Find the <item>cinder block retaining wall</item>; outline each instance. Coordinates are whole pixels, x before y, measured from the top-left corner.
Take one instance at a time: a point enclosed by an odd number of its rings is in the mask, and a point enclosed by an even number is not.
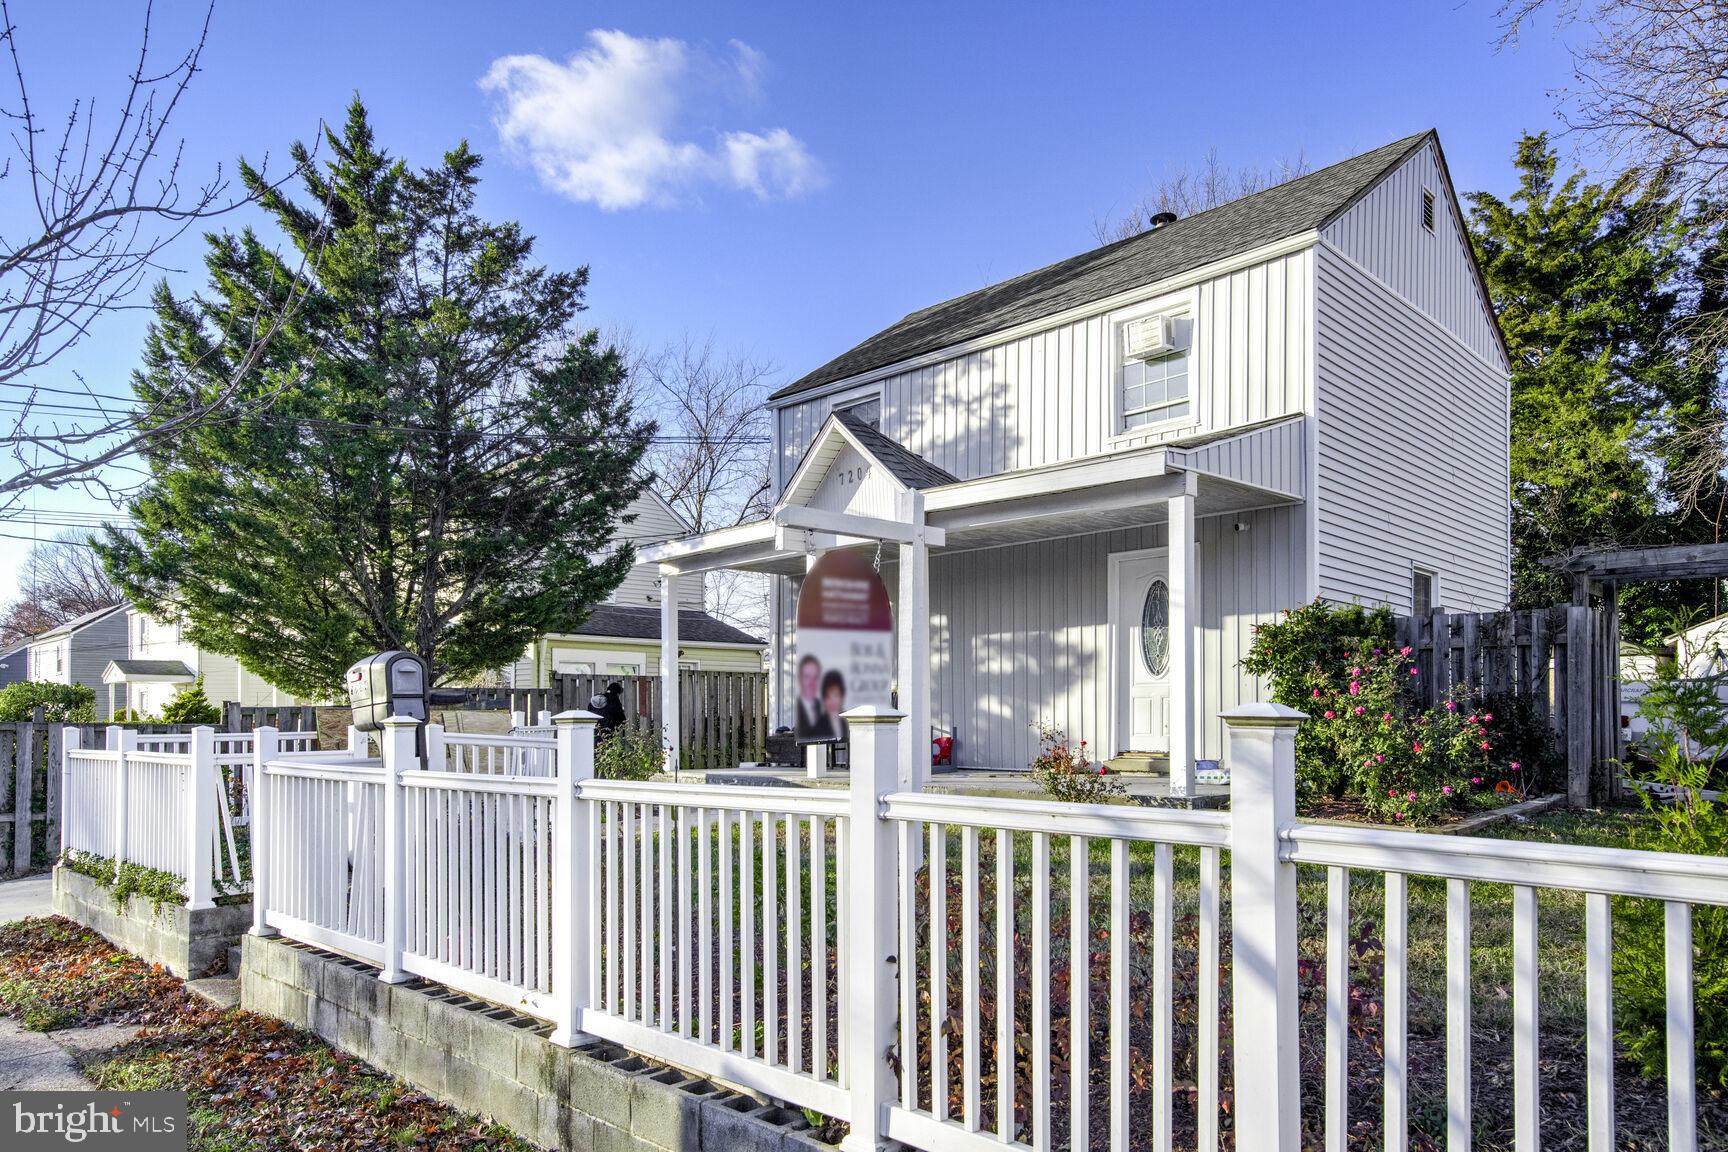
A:
[[[194,979],[207,973],[213,967],[226,965],[227,952],[251,925],[252,911],[249,903],[189,911],[184,905],[170,904],[154,906],[149,899],[133,894],[121,908],[116,906],[112,889],[98,881],[58,865],[53,870],[52,905],[54,912],[92,929],[118,947],[159,964],[181,979]]]
[[[422,980],[387,986],[370,966],[280,939],[247,936],[243,939],[242,1006],[310,1030],[328,1042],[456,1107],[486,1116],[543,1147],[576,1152],[815,1152],[829,1148],[809,1136],[802,1113],[769,1105],[678,1070],[649,1063],[613,1045],[601,1043],[574,1050],[553,1046],[546,1038],[550,1026],[499,1007],[484,1004]]]

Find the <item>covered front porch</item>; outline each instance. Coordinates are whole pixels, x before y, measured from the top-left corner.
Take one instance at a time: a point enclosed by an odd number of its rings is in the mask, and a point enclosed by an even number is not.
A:
[[[1024,772],[1040,745],[1034,723],[1056,725],[1094,760],[1158,771],[1169,795],[1193,796],[1199,769],[1224,758],[1217,713],[1259,693],[1235,668],[1254,623],[1306,598],[1305,430],[1302,418],[1038,469],[963,480],[941,471],[868,426],[831,416],[789,482],[772,514],[756,523],[645,548],[666,582],[661,602],[675,604],[679,581],[721,567],[776,576],[771,718],[787,724],[796,641],[790,625],[797,581],[824,550],[858,549],[874,559],[895,603],[897,704],[908,716],[901,742],[902,785],[922,788],[931,770],[927,736],[952,736],[955,765],[982,788],[1024,789]],[[676,700],[677,661],[662,660],[666,700]]]

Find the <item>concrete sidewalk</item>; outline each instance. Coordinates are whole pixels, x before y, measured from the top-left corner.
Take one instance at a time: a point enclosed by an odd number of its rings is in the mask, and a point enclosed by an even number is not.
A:
[[[31,917],[51,915],[52,878],[49,873],[4,882],[0,882],[0,924]]]

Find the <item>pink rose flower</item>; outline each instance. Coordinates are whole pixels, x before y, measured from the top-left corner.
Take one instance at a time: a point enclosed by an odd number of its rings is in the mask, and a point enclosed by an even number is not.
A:
[[[1520,762],[1516,761],[1512,761],[1509,765],[1510,770],[1515,772],[1520,770]]]
[[[1412,749],[1413,753],[1420,754],[1422,751],[1422,746],[1420,742],[1413,742]]]
[[[1453,788],[1449,785],[1443,785],[1441,790],[1443,795],[1450,796],[1453,794]]]
[[[1361,716],[1365,714],[1365,708],[1359,704],[1352,710],[1356,716]]]
[[[1399,649],[1399,656],[1407,657],[1412,653],[1412,648],[1409,646],[1404,646]]]
[[[1484,739],[1480,744],[1481,750],[1486,751],[1490,750],[1490,742]]]
[[[1413,665],[1409,670],[1409,676],[1415,677],[1419,675],[1419,670]]]
[[[1445,702],[1444,707],[1446,711],[1451,712],[1456,710],[1456,703],[1449,700]]]
[[[1385,759],[1384,754],[1375,754],[1374,759],[1377,763],[1383,763]]]
[[[1479,776],[1473,776],[1470,781],[1471,784],[1479,786],[1482,782],[1482,778]]]
[[[1356,696],[1360,694],[1361,688],[1360,682],[1353,680],[1349,686],[1349,694],[1352,696]]]
[[[1491,713],[1485,713],[1482,717],[1483,722],[1492,722],[1494,718]]]
[[[1413,802],[1417,797],[1417,793],[1414,791],[1409,791],[1406,795],[1406,799]]]
[[[1404,818],[1404,811],[1398,811],[1394,813],[1394,818],[1395,822],[1401,822]]]
[[[1329,709],[1324,712],[1324,718],[1329,720],[1335,718],[1335,712]]]
[[[1321,692],[1319,688],[1314,688],[1311,692],[1311,698],[1317,699],[1321,697]]]

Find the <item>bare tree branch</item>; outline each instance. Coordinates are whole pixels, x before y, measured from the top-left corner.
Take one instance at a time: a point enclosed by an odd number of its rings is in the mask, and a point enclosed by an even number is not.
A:
[[[11,191],[22,211],[19,229],[0,229],[0,407],[12,420],[12,431],[0,439],[9,460],[0,474],[0,513],[14,507],[27,489],[78,485],[96,493],[114,495],[110,466],[219,413],[233,414],[236,385],[256,366],[264,346],[303,301],[315,252],[304,253],[296,279],[275,302],[214,342],[212,354],[229,358],[231,387],[169,412],[139,410],[131,399],[98,392],[78,377],[79,390],[47,387],[43,371],[87,336],[101,319],[122,310],[148,307],[135,298],[149,277],[167,271],[160,258],[193,225],[254,201],[271,184],[260,177],[251,190],[233,187],[221,168],[195,188],[182,185],[183,142],[168,137],[169,124],[200,68],[215,6],[209,1],[190,47],[163,63],[152,43],[153,4],[146,4],[137,54],[109,126],[99,125],[95,99],[75,101],[51,130],[34,102],[10,0],[0,0],[0,37],[11,65],[14,92],[0,103],[11,152],[0,167],[0,190]]]
[[[1223,163],[1215,146],[1208,149],[1198,169],[1192,171],[1185,165],[1161,179],[1120,218],[1093,216],[1093,234],[1101,246],[1138,235],[1150,229],[1152,217],[1164,211],[1185,217],[1264,190],[1303,175],[1312,170],[1301,152],[1293,158],[1281,159],[1266,167],[1249,166],[1233,169]]]
[[[0,612],[0,648],[4,648],[78,617],[121,602],[123,595],[109,578],[96,553],[85,544],[86,534],[79,530],[67,530],[30,548],[23,565],[20,596]]]

